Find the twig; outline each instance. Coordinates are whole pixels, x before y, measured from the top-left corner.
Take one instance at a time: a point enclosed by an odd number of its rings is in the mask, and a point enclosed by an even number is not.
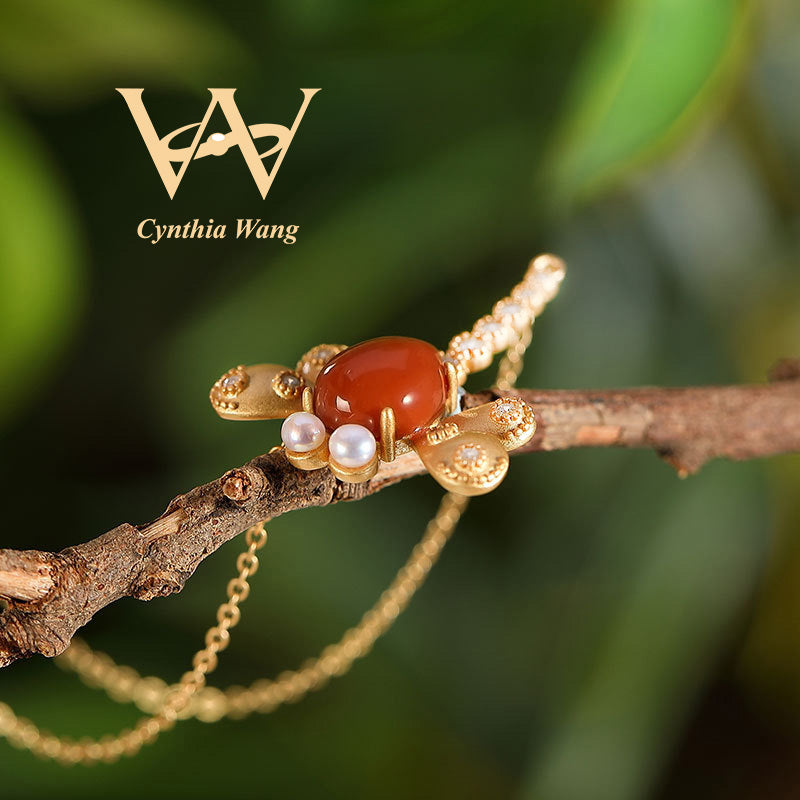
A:
[[[102,608],[126,595],[145,600],[179,591],[202,560],[251,524],[298,509],[358,499],[424,471],[413,452],[383,466],[368,484],[340,484],[328,470],[305,472],[293,468],[280,451],[261,456],[207,484],[175,498],[156,521],[139,527],[124,523],[94,540],[56,552],[0,550],[0,594],[9,604],[0,617],[0,667],[33,654],[55,656],[66,648],[74,634]],[[800,451],[800,360],[785,360],[771,371],[772,384],[689,388],[647,388],[596,391],[524,390],[513,392],[534,407],[538,422],[537,434],[529,444],[515,452],[546,451],[572,448],[616,446],[653,449],[684,477],[698,470],[706,461],[718,457],[740,460]],[[466,396],[466,406],[473,406],[498,396],[492,391]]]

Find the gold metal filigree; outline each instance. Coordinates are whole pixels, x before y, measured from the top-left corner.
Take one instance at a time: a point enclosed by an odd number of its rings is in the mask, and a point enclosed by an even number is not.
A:
[[[301,377],[309,384],[313,384],[316,380],[323,367],[336,355],[346,349],[346,345],[336,344],[320,344],[305,353],[297,363],[296,370]]]
[[[467,373],[475,372],[484,369],[490,365],[494,354],[491,341],[483,339],[479,334],[471,331],[466,331],[453,337],[448,347],[448,355],[453,356],[463,367]]]
[[[457,447],[453,455],[453,464],[460,472],[478,474],[485,470],[487,464],[488,458],[486,451],[478,444],[472,441],[467,441]]]
[[[457,423],[453,421],[445,421],[434,427],[428,430],[426,436],[429,445],[435,445],[455,436],[459,433],[460,429]]]
[[[486,493],[496,488],[506,475],[509,463],[508,453],[497,438],[487,433],[463,433],[438,445],[430,447],[417,447],[417,453],[431,475],[447,490],[466,495],[478,495]]]
[[[305,385],[301,376],[297,372],[287,369],[276,374],[272,380],[272,389],[276,394],[284,399],[291,400],[301,396]]]
[[[535,416],[532,408],[519,398],[500,398],[492,403],[489,415],[491,420],[498,426],[501,439],[507,449],[515,449],[527,443],[534,435],[536,428]]]
[[[217,380],[210,391],[210,399],[215,408],[221,410],[235,410],[239,405],[235,398],[249,386],[250,378],[244,366],[240,365],[227,371]]]
[[[525,443],[532,437],[535,430],[533,411],[519,398],[502,398],[495,401],[452,415],[437,426],[412,435],[409,442],[433,477],[448,490],[463,494],[480,494],[490,491],[497,486],[506,474],[508,466],[507,451]]]

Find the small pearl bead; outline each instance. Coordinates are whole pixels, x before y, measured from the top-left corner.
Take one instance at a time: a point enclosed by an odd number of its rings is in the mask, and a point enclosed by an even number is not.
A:
[[[448,353],[458,359],[468,371],[478,371],[489,366],[492,360],[493,355],[491,344],[478,336],[469,332],[465,332],[453,338],[449,344]]]
[[[285,419],[281,428],[281,435],[283,443],[289,451],[302,453],[313,451],[322,445],[325,439],[326,431],[324,424],[317,416],[306,412],[295,412]]]
[[[562,259],[549,254],[544,254],[535,258],[531,263],[524,279],[524,283],[531,285],[538,285],[542,290],[545,296],[545,302],[549,301],[557,294],[559,287],[565,276],[565,265]]]
[[[546,291],[544,287],[538,284],[521,284],[512,291],[511,299],[521,304],[529,310],[534,316],[538,316],[543,310],[545,305],[551,297]]]
[[[490,342],[494,351],[499,352],[507,348],[513,338],[509,329],[501,323],[495,320],[489,315],[478,320],[473,327],[473,334]]]
[[[532,313],[526,308],[519,303],[513,301],[509,298],[505,298],[494,305],[493,312],[493,317],[498,321],[507,326],[515,332],[520,333],[531,324],[532,317]]]
[[[330,437],[329,444],[330,458],[339,465],[348,468],[362,468],[371,462],[376,452],[376,440],[370,431],[362,425],[354,424],[344,424],[334,430]]]

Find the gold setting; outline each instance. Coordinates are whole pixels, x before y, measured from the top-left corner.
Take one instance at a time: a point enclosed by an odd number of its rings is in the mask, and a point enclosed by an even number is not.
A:
[[[448,351],[442,355],[442,359],[449,376],[451,369],[454,370],[456,375],[456,382],[458,387],[463,386],[470,372],[462,360],[455,354]],[[457,397],[457,388],[456,395]]]
[[[361,483],[370,480],[377,472],[379,464],[379,459],[377,450],[371,461],[363,467],[353,468],[342,466],[329,457],[328,465],[332,473],[341,481],[347,483]]]
[[[512,291],[511,300],[523,306],[531,313],[534,318],[540,314],[547,302],[545,293],[539,285],[533,285],[521,284]]]
[[[499,425],[509,427],[518,425],[522,422],[524,415],[524,409],[527,408],[527,404],[514,398],[501,398],[491,404],[490,411],[490,418]]]
[[[459,386],[458,371],[454,362],[448,360],[444,362],[447,374],[447,398],[445,410],[445,415],[455,414],[459,406]]]
[[[272,389],[276,394],[285,399],[294,399],[301,395],[304,389],[304,382],[301,376],[294,371],[287,369],[275,375],[272,381]]]
[[[548,301],[554,297],[566,273],[566,265],[563,259],[550,253],[537,256],[531,261],[523,281],[524,284],[532,285],[538,283],[542,285],[545,290]]]
[[[313,384],[316,380],[323,367],[336,355],[346,349],[347,345],[335,344],[321,344],[314,347],[303,355],[297,364],[296,369],[297,373],[309,384]]]
[[[250,378],[244,366],[240,365],[227,371],[212,386],[209,397],[214,408],[225,411],[237,409],[239,404],[233,399],[243,392],[249,385]]]
[[[501,428],[500,437],[507,449],[515,449],[527,443],[533,436],[536,430],[536,421],[533,409],[519,398],[505,397],[495,401],[491,404],[490,419]]]
[[[475,474],[479,474],[484,471],[487,463],[488,457],[485,451],[480,445],[469,441],[459,445],[453,455],[453,463],[456,469],[462,472]]]
[[[393,409],[389,407],[382,409],[380,417],[380,428],[381,460],[388,463],[393,461],[396,456],[396,421]]]
[[[518,334],[520,333],[532,323],[532,317],[531,312],[521,303],[517,302],[509,297],[499,301],[493,308],[492,314],[494,318]]]
[[[480,335],[473,332],[464,331],[453,338],[448,346],[448,354],[453,354],[458,361],[462,363],[466,372],[480,371],[490,365],[493,357],[493,352],[491,342],[484,340]]]
[[[511,342],[512,338],[508,329],[503,323],[496,319],[491,315],[487,315],[477,320],[472,329],[473,334],[478,337],[489,343],[494,353],[502,352]]]
[[[297,468],[307,471],[317,470],[326,466],[329,461],[328,438],[326,435],[325,442],[314,450],[306,452],[293,451],[285,448],[286,458]]]

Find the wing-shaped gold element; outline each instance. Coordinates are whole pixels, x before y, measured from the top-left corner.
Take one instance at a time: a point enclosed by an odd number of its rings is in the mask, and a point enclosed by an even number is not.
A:
[[[495,401],[448,417],[432,428],[421,431],[411,436],[408,441],[432,476],[447,490],[464,495],[484,494],[494,489],[505,477],[509,462],[507,451],[525,444],[534,434],[536,425],[532,409],[517,398],[501,398]]]
[[[225,419],[238,420],[256,420],[284,418],[294,412],[302,410],[302,396],[305,383],[298,373],[284,366],[272,364],[260,364],[249,366],[238,366],[225,373],[213,386],[210,391],[210,401],[218,415]]]
[[[533,437],[536,429],[535,417],[532,408],[519,398],[511,397],[503,397],[490,403],[469,409],[446,419],[445,422],[456,421],[461,431],[482,431],[498,436],[507,450],[512,450],[525,444]]]
[[[487,433],[477,432],[463,432],[433,444],[428,441],[427,437],[422,437],[413,446],[429,473],[447,490],[462,495],[477,495],[486,493],[496,488],[506,475],[509,464],[509,456],[498,437]]]

